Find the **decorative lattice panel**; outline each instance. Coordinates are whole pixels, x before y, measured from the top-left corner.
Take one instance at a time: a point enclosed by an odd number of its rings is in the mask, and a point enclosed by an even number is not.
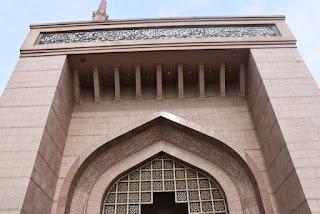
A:
[[[205,175],[178,162],[164,156],[160,156],[139,168],[132,171],[115,182],[105,196],[102,214],[126,214],[131,213],[136,214],[140,214],[142,204],[153,204],[153,192],[175,192],[175,203],[187,203],[188,207],[189,213],[227,214],[227,210],[226,201],[222,192],[214,181]]]

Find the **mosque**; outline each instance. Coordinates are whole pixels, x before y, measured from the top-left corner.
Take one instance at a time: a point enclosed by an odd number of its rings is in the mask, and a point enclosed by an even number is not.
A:
[[[30,31],[21,48],[20,58],[0,101],[0,213],[51,214],[192,214],[198,213],[217,214],[297,214],[320,213],[320,91],[298,51],[295,38],[286,24],[284,16],[198,17],[109,20],[106,0],[102,0],[98,10],[93,13],[92,21],[30,25]]]

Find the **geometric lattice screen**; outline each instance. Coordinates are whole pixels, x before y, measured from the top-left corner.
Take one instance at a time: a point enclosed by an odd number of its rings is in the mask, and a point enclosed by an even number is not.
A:
[[[134,170],[121,178],[114,183],[107,193],[104,201],[102,213],[105,214],[128,214],[126,213],[141,214],[141,204],[153,204],[153,192],[175,192],[175,203],[187,203],[188,207],[189,213],[208,213],[213,214],[217,213],[222,214],[227,214],[227,209],[226,202],[222,193],[218,186],[208,177],[176,161],[164,156],[159,156],[148,163]]]

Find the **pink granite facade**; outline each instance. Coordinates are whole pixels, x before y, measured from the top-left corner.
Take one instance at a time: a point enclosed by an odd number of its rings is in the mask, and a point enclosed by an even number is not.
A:
[[[251,86],[256,93],[248,94],[248,102],[251,102],[251,110],[256,109],[255,118],[253,115],[253,120],[257,128],[257,133],[265,159],[267,170],[269,174],[276,199],[282,213],[301,213],[310,212],[309,209],[314,213],[319,212],[319,182],[318,169],[319,157],[318,153],[319,145],[318,141],[319,137],[319,106],[317,105],[319,98],[319,89],[298,52],[297,49],[270,49],[265,51],[257,50],[253,50],[250,61],[251,69],[251,79],[247,84],[254,83]],[[254,100],[259,99],[259,104]]]
[[[0,213],[101,213],[102,202],[108,188],[121,176],[158,154],[166,154],[208,174],[220,184],[225,194],[229,213],[320,213],[320,171],[319,167],[320,111],[318,104],[320,100],[320,91],[298,52],[295,39],[286,25],[283,16],[261,17],[206,17],[191,19],[155,19],[68,23],[45,25],[32,25],[31,30],[22,47],[20,59],[0,101]],[[175,38],[151,38],[149,32],[145,34],[145,39],[110,41],[110,33],[105,41],[95,40],[71,40],[78,35],[55,35],[55,33],[79,31],[87,32],[120,29],[180,28],[187,32],[190,25],[194,28],[231,25],[240,32],[252,29],[240,27],[259,27],[249,36],[235,33],[228,36],[203,36]]]
[[[20,213],[21,210],[25,213],[49,213],[51,209],[51,205],[53,200],[64,149],[73,106],[73,95],[70,83],[71,74],[65,56],[50,57],[26,58],[20,59],[10,80],[1,98],[1,200],[1,213]]]

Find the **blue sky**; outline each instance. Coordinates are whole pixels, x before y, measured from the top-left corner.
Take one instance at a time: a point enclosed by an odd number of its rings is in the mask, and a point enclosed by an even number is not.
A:
[[[318,37],[320,34],[319,22],[320,18],[320,0],[217,0],[112,0],[108,0],[108,13],[111,19],[138,18],[186,16],[227,16],[250,15],[286,15],[288,24],[298,41],[298,48],[319,86],[320,84],[320,43]],[[26,1],[18,0],[0,0],[0,22],[1,26],[0,41],[0,95],[1,95],[19,58],[19,49],[29,31],[29,24],[76,21],[82,21],[91,20],[92,11],[96,10],[101,0],[57,0],[53,1],[37,0],[30,0]]]

